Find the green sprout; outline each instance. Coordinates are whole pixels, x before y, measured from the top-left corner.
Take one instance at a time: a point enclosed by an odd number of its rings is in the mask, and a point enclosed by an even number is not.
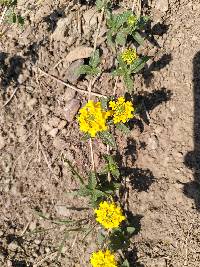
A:
[[[99,73],[100,75],[101,69],[98,67],[100,63],[100,59],[99,50],[97,49],[92,55],[89,61],[89,65],[85,64],[79,67],[77,71],[79,75],[86,75],[97,76]]]
[[[132,13],[132,11],[126,11],[120,14],[116,14],[110,13],[108,18],[107,21],[108,30],[107,35],[107,41],[109,45],[113,48],[114,48],[119,45],[123,46],[126,44],[128,36],[132,36],[138,44],[142,45],[144,41],[144,39],[139,32],[143,29],[146,24],[148,20],[148,17],[143,16],[138,18],[135,14]]]

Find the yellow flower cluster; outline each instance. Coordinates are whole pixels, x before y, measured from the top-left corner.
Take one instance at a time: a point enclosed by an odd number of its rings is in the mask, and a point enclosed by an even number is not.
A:
[[[95,137],[97,133],[103,131],[107,130],[107,128],[106,121],[111,112],[103,110],[100,102],[95,102],[91,100],[89,100],[87,104],[79,111],[78,122],[79,120],[80,130],[83,132],[90,134],[91,137]]]
[[[117,267],[117,263],[115,259],[115,256],[109,251],[111,250],[106,250],[105,252],[101,250],[97,251],[99,252],[94,252],[91,257],[90,260],[92,266],[95,267]]]
[[[120,97],[116,100],[118,101],[111,101],[109,102],[109,106],[112,110],[113,121],[115,125],[116,124],[122,122],[124,123],[128,121],[130,119],[134,117],[134,113],[133,115],[134,109],[133,104],[129,101],[125,101],[125,99],[124,97]]]
[[[109,203],[111,202],[103,201],[105,202],[101,202],[98,209],[95,209],[96,219],[96,221],[100,223],[104,228],[109,229],[115,228],[119,227],[120,223],[124,220],[125,220],[125,216],[122,213],[122,211],[120,207],[118,206],[113,202]]]
[[[128,19],[128,25],[133,26],[135,25],[137,21],[137,17],[133,15],[131,15]]]
[[[130,65],[138,58],[138,56],[135,49],[134,49],[128,48],[130,49],[127,49],[121,53],[121,57],[124,62]]]

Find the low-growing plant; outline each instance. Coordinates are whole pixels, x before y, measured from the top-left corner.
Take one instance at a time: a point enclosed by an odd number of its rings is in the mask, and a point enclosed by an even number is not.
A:
[[[117,57],[118,62],[117,64],[117,68],[114,70],[112,74],[115,76],[121,76],[123,79],[125,85],[129,92],[131,92],[133,91],[134,83],[134,75],[140,71],[145,65],[149,58],[148,56],[138,56],[136,50],[137,49],[130,48],[125,50]]]
[[[21,15],[16,12],[17,2],[17,0],[0,0],[0,5],[1,5],[5,8],[4,10],[5,14],[3,18],[4,21],[8,23],[14,23],[19,25],[22,26],[24,25],[24,19]]]
[[[86,175],[82,176],[74,165],[63,155],[63,164],[67,164],[72,173],[78,180],[80,184],[78,189],[68,192],[76,196],[85,197],[89,200],[89,206],[92,210],[93,215],[88,222],[89,229],[83,238],[85,238],[92,233],[96,233],[96,239],[99,250],[93,252],[89,261],[93,267],[130,267],[129,262],[125,255],[130,245],[130,240],[135,230],[133,223],[129,221],[124,208],[121,203],[121,193],[124,189],[123,177],[121,177],[120,169],[114,157],[110,152],[110,148],[114,152],[117,147],[117,143],[115,139],[115,129],[121,130],[125,135],[130,133],[129,123],[136,115],[137,109],[134,105],[132,99],[128,99],[123,95],[117,98],[114,92],[111,96],[103,97],[96,101],[90,99],[92,82],[90,80],[88,90],[89,100],[79,111],[77,118],[80,130],[83,134],[82,140],[90,139],[90,147],[93,170],[85,170]],[[132,11],[128,11],[118,14],[114,14],[111,7],[113,2],[109,0],[97,0],[96,3],[97,10],[101,12],[101,19],[105,14],[107,29],[107,42],[114,50],[113,56],[117,62],[116,67],[111,76],[120,76],[124,81],[125,86],[129,91],[133,91],[133,81],[134,75],[142,69],[149,58],[146,56],[139,56],[133,43],[128,42],[128,38],[131,37],[136,41],[138,45],[142,44],[144,40],[140,33],[143,29],[148,19],[147,17],[137,17]],[[96,49],[96,39],[94,45],[94,51],[88,63],[81,66],[78,70],[79,74],[88,75],[91,80],[101,74],[101,61],[99,49]],[[107,145],[107,154],[103,155],[101,159],[104,160],[104,165],[100,170],[96,170],[93,157],[93,153],[92,142],[95,137],[100,141]],[[61,252],[63,241],[59,249]]]

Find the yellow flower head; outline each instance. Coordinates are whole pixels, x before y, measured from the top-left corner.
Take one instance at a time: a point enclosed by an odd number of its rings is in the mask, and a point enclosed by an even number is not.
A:
[[[97,133],[103,131],[107,130],[107,126],[106,123],[107,119],[111,112],[103,110],[100,102],[95,102],[91,100],[89,100],[87,104],[79,111],[78,122],[79,120],[80,130],[83,132],[90,134],[91,137],[95,137]]]
[[[129,65],[131,65],[138,57],[137,52],[136,54],[136,49],[133,49],[129,48],[122,52],[121,57],[123,61]]]
[[[134,113],[133,115],[134,109],[133,104],[129,101],[125,101],[125,99],[124,97],[120,97],[116,100],[118,101],[111,101],[109,102],[109,106],[112,110],[113,120],[114,124],[120,123],[120,122],[124,123],[128,121],[130,119],[134,117]]]
[[[128,21],[128,25],[132,26],[136,26],[135,25],[137,21],[137,17],[135,15],[131,15],[128,19],[127,23]]]
[[[109,251],[111,250],[106,250],[105,252],[101,250],[97,251],[99,252],[94,252],[91,257],[90,260],[92,266],[95,267],[117,267],[117,263],[115,259],[115,256]]]
[[[101,202],[98,209],[95,209],[96,219],[96,221],[100,223],[104,228],[109,229],[115,228],[119,227],[120,223],[124,220],[125,220],[125,216],[122,213],[122,209],[115,204],[114,202],[110,202],[104,201],[105,202]]]

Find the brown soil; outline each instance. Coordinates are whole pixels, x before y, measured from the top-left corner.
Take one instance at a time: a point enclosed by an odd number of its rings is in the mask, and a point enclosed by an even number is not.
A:
[[[50,218],[86,218],[91,211],[75,211],[67,207],[87,207],[87,201],[65,193],[78,187],[78,183],[72,176],[62,160],[63,154],[79,167],[83,175],[91,165],[88,142],[82,142],[76,121],[72,119],[80,106],[86,101],[86,97],[41,74],[39,68],[67,82],[69,81],[82,89],[87,89],[88,80],[78,80],[74,75],[74,69],[82,60],[70,65],[65,60],[68,52],[79,46],[91,46],[96,28],[96,19],[90,20],[92,6],[77,1],[47,0],[42,2],[19,0],[19,8],[26,17],[25,27],[21,28],[13,25],[1,39],[0,46],[0,80],[1,84],[0,105],[0,231],[0,265],[4,267],[55,266],[88,266],[89,255],[96,247],[94,238],[90,236],[82,242],[80,234],[75,233],[68,235],[61,256],[55,261],[55,253],[63,239],[65,228],[62,226],[42,233],[37,230],[53,228],[52,223],[38,216],[37,211],[41,212]],[[148,31],[150,36],[141,51],[152,57],[144,71],[135,78],[135,98],[143,102],[146,110],[140,119],[134,120],[134,127],[129,138],[118,135],[120,157],[122,161],[121,171],[126,180],[128,191],[128,203],[129,213],[133,218],[136,230],[128,256],[133,266],[158,267],[196,267],[200,266],[199,213],[200,133],[199,121],[200,117],[200,44],[200,4],[198,0],[144,1],[143,10],[150,15],[152,21]],[[112,95],[113,81],[106,72],[95,84],[92,91],[107,95]],[[103,26],[98,44],[103,52],[103,62],[105,70],[112,66],[112,59],[105,43]],[[106,151],[105,146],[95,140],[95,163],[99,164],[98,155]],[[132,1],[122,1],[123,8],[132,8]],[[117,95],[124,91],[123,85],[120,81],[117,85]],[[15,94],[11,101],[5,104],[15,90]]]

